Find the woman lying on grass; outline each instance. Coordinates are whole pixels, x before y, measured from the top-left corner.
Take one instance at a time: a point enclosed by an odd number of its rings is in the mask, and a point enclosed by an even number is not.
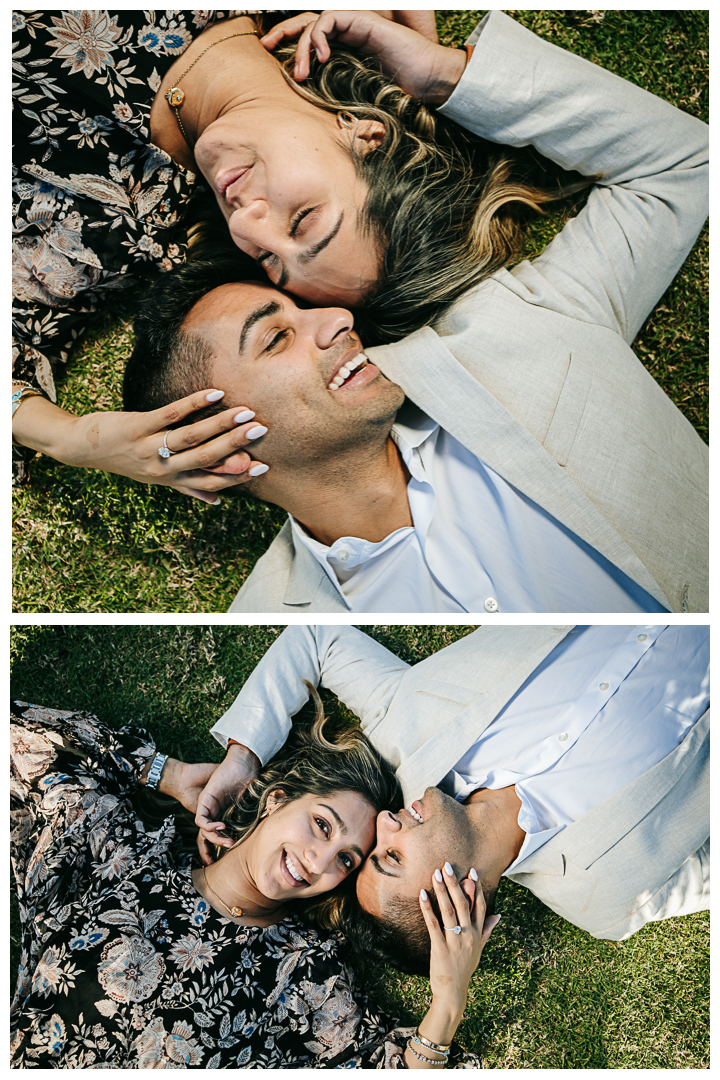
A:
[[[197,172],[207,181],[238,250],[238,278],[260,275],[314,304],[363,308],[378,340],[394,340],[430,321],[460,294],[516,257],[521,245],[520,211],[560,196],[530,184],[519,152],[484,143],[434,112],[448,97],[468,58],[465,50],[445,49],[410,28],[373,13],[355,13],[333,33],[344,49],[311,69],[305,52],[294,70],[294,39],[316,15],[294,17],[263,39],[257,18],[226,18],[226,12],[64,12],[15,13],[17,94],[13,268],[15,307],[13,430],[15,442],[66,463],[163,483],[208,502],[219,483],[199,470],[208,463],[208,448],[190,450],[157,468],[169,410],[141,418],[106,411],[77,418],[57,406],[52,366],[64,360],[92,310],[132,279],[185,261],[187,204],[199,188]],[[214,464],[258,436],[249,409],[219,415],[210,452]],[[389,80],[416,66],[425,49],[433,49],[432,82],[399,87]],[[223,395],[210,388],[171,407],[175,420]],[[398,16],[433,34],[425,12],[396,12]],[[279,44],[285,67],[268,51]]]
[[[151,739],[142,729],[112,730],[91,716],[16,703],[11,725],[13,862],[19,895],[23,950],[13,1007],[12,1066],[19,1068],[227,1068],[442,1067],[465,1007],[469,981],[497,918],[484,919],[484,899],[472,880],[433,882],[445,931],[426,897],[420,901],[433,942],[430,973],[433,1001],[418,1030],[402,1028],[370,1006],[345,963],[348,943],[330,929],[343,891],[353,888],[354,873],[375,843],[375,817],[381,808],[399,809],[402,795],[394,773],[357,728],[349,728],[329,738],[318,698],[315,724],[273,759],[224,818],[234,843],[215,864],[193,868],[178,839],[172,815],[150,831],[132,805],[132,796],[145,785],[182,798],[190,809],[216,765],[186,765],[157,754]]]

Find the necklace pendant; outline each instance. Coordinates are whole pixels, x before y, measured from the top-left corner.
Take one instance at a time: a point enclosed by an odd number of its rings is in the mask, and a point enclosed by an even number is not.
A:
[[[185,97],[185,92],[175,86],[167,92],[166,99],[172,108],[179,108],[183,104]]]
[[[233,917],[238,918],[243,916],[243,910],[239,907],[234,906],[230,910]]]

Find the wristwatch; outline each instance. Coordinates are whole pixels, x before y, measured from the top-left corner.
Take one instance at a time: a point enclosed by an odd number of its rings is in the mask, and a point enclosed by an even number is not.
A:
[[[146,777],[146,788],[156,789],[160,780],[164,766],[167,760],[168,756],[156,752],[149,771]]]

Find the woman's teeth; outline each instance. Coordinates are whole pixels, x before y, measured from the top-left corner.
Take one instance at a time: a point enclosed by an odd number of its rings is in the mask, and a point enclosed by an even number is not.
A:
[[[364,354],[360,353],[354,359],[347,361],[339,370],[329,385],[329,389],[339,389],[353,372],[368,362],[368,358]]]
[[[423,823],[424,820],[418,812],[412,807],[406,808],[406,812],[411,815],[414,819],[420,823]]]
[[[286,867],[293,878],[298,881],[302,881],[303,883],[307,883],[306,879],[301,875],[296,865],[292,862],[290,857],[286,852],[284,857]]]

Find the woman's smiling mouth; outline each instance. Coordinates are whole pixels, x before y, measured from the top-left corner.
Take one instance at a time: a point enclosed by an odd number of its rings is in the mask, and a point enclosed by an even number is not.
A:
[[[310,883],[303,875],[300,867],[284,849],[281,860],[281,865],[284,872],[284,876],[289,879],[289,883],[296,887],[304,886]]]
[[[234,197],[240,189],[244,181],[252,169],[252,165],[240,167],[236,167],[222,171],[215,177],[215,188],[221,200],[228,202],[228,194],[230,199]]]

